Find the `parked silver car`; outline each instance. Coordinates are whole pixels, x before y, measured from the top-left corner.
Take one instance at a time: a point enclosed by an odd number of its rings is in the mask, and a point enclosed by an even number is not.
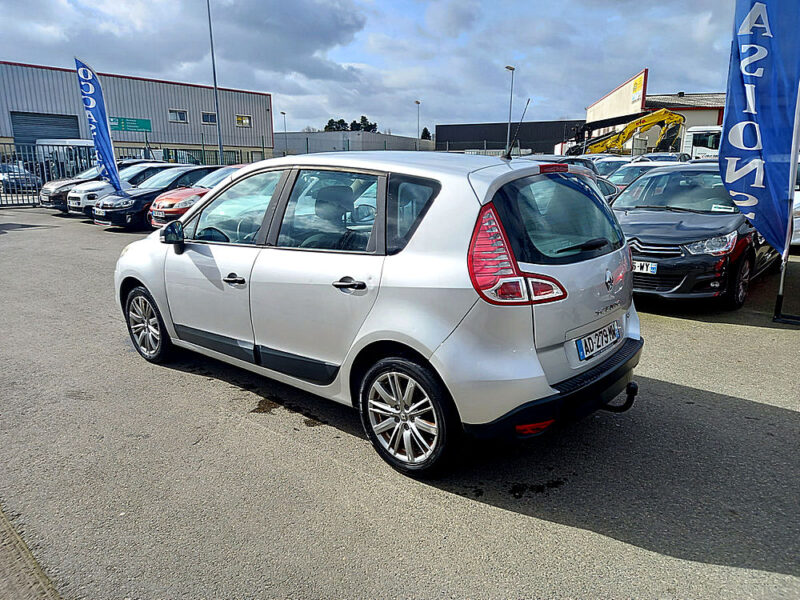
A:
[[[632,296],[631,254],[617,221],[587,171],[575,165],[436,153],[356,152],[272,159],[246,167],[222,182],[183,216],[123,250],[114,273],[118,299],[136,350],[152,363],[165,360],[173,346],[196,351],[359,409],[365,430],[380,455],[397,470],[414,475],[427,474],[444,466],[464,435],[529,437],[603,407],[627,388],[628,399],[618,410],[629,408],[636,391],[631,377],[643,346]]]

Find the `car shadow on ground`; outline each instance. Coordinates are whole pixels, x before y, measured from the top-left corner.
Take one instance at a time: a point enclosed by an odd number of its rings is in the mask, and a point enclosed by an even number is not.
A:
[[[632,411],[619,415],[601,412],[548,435],[523,442],[489,442],[468,440],[458,461],[442,478],[424,481],[427,485],[509,511],[598,533],[654,552],[704,563],[800,575],[800,494],[798,490],[800,413],[658,380],[637,377],[642,391]],[[357,411],[212,359],[188,353],[170,367],[227,382],[234,388],[253,392],[260,398],[249,412],[270,414],[280,406],[304,416],[306,426],[330,425],[344,433],[365,439]],[[387,476],[400,477],[387,469]]]
[[[44,229],[51,228],[50,226],[33,224],[17,223],[2,223],[0,226],[0,236],[9,232],[35,228],[40,229]]]
[[[636,295],[635,300],[637,311],[710,323],[722,323],[773,328],[790,328],[794,326],[772,322],[780,277],[780,273],[771,268],[751,283],[749,296],[744,306],[738,310],[727,310],[718,299],[678,300],[667,300],[647,295]],[[783,313],[800,314],[800,249],[794,249],[789,262],[785,283]]]
[[[640,398],[632,410],[619,416],[604,411],[545,437],[518,444],[476,444],[468,449],[457,470],[431,485],[504,509],[598,533],[652,551],[682,559],[800,576],[800,491],[796,485],[800,466],[800,416],[798,412],[653,379],[639,378]]]

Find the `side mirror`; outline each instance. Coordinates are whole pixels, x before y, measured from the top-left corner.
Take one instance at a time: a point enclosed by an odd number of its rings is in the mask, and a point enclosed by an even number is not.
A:
[[[160,230],[160,242],[173,245],[177,254],[182,254],[184,247],[184,232],[182,222],[178,221],[171,221]]]

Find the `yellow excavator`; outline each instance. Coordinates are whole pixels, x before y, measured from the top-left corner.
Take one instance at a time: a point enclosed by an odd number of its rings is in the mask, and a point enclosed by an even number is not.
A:
[[[658,139],[656,144],[655,151],[671,151],[679,138],[680,132],[685,120],[682,115],[665,109],[660,109],[627,123],[621,131],[610,133],[587,141],[585,153],[601,153],[615,150],[621,152],[624,144],[637,132],[644,132],[657,125],[661,127]]]

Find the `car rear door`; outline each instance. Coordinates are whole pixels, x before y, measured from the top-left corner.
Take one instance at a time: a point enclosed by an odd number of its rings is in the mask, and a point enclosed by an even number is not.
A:
[[[253,330],[250,315],[251,274],[253,266],[266,238],[266,225],[270,204],[279,195],[286,178],[286,171],[273,170],[258,173],[236,181],[213,198],[185,224],[185,244],[181,254],[169,249],[165,264],[165,281],[170,312],[178,338],[242,360],[255,363]]]
[[[555,281],[567,294],[558,301],[533,302],[534,343],[540,361],[550,384],[557,383],[588,369],[613,353],[621,344],[629,330],[627,314],[632,302],[632,281],[630,256],[621,230],[612,212],[587,179],[570,173],[548,173],[516,180],[500,189],[494,200],[521,272],[540,276],[544,282]]]
[[[356,335],[377,298],[385,251],[384,215],[386,175],[373,172],[314,168],[298,170],[288,185],[291,190],[277,210],[270,233],[269,245],[257,256],[252,275],[251,297],[253,330],[260,364],[274,371],[324,386],[333,381]]]

